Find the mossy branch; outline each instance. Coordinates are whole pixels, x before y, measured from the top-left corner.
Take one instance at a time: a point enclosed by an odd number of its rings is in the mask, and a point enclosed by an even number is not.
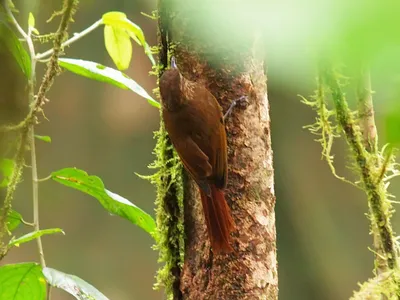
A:
[[[315,95],[309,100],[301,96],[301,101],[315,110],[318,116],[314,124],[303,126],[306,128],[314,135],[321,136],[316,141],[322,144],[322,159],[325,159],[332,173],[337,179],[350,184],[358,188],[360,188],[357,184],[337,174],[334,162],[334,156],[332,153],[332,148],[334,139],[340,137],[338,126],[332,122],[332,119],[335,115],[335,111],[328,108],[326,101],[326,93],[323,85],[321,76],[318,74],[317,81],[317,89]]]
[[[372,231],[377,230],[383,249],[388,268],[393,269],[397,268],[397,246],[390,221],[391,213],[391,205],[388,200],[386,188],[383,182],[379,180],[379,166],[377,167],[376,153],[369,153],[366,149],[363,143],[362,135],[354,119],[353,114],[349,108],[337,76],[334,71],[332,65],[328,64],[321,67],[320,72],[324,83],[330,90],[332,98],[335,108],[337,121],[344,133],[347,142],[355,158],[356,164],[362,183],[363,189],[367,195],[369,205],[372,215],[370,219],[372,224]]]
[[[371,85],[371,78],[369,70],[365,66],[361,66],[358,75],[357,93],[358,111],[358,120],[363,143],[366,151],[371,154],[371,159],[375,161],[375,166],[379,166],[378,144],[377,137],[377,131],[375,123]],[[373,238],[373,242],[375,250],[375,267],[377,275],[387,271],[387,264],[385,259],[383,246],[376,227],[372,230]],[[386,168],[384,167],[379,177],[378,182],[382,180],[383,175],[385,174]],[[391,153],[385,161],[383,166],[386,166],[390,159]],[[373,222],[370,226],[376,226]],[[370,215],[372,215],[373,211],[370,211]]]
[[[388,271],[380,274],[376,277],[371,279],[365,283],[360,286],[360,290],[353,295],[349,300],[362,300],[369,299],[373,300],[378,299],[399,299],[400,295],[400,285],[399,287],[400,278],[399,274],[393,271]]]
[[[342,76],[338,74],[330,63],[320,64],[317,83],[318,87],[316,94],[311,101],[302,97],[302,102],[311,107],[317,112],[318,116],[315,124],[307,126],[313,134],[322,136],[317,141],[321,143],[323,148],[322,155],[327,161],[335,177],[356,186],[364,191],[367,195],[372,234],[374,238],[374,250],[370,250],[375,254],[376,277],[362,285],[360,291],[355,293],[352,299],[381,299],[385,297],[392,299],[400,297],[398,260],[398,253],[399,247],[391,225],[390,220],[393,210],[391,205],[393,196],[388,193],[387,189],[389,180],[400,174],[391,147],[384,146],[379,152],[378,145],[378,139],[374,116],[370,76],[367,69],[362,68],[357,83],[358,112],[351,111],[342,89],[343,85],[339,80]],[[334,138],[338,137],[340,132],[343,133],[355,160],[354,169],[359,177],[359,181],[355,183],[337,175],[333,165],[333,157],[330,152]],[[329,110],[325,98],[329,93],[332,98],[334,109]]]
[[[358,110],[358,116],[364,144],[365,148],[369,153],[374,154],[378,154],[378,148],[377,131],[375,123],[374,112],[372,97],[372,93],[370,73],[366,67],[362,66],[360,69],[360,74],[359,74],[357,90]]]
[[[4,237],[7,232],[6,219],[11,208],[11,205],[14,193],[21,177],[24,164],[24,156],[25,150],[31,143],[30,139],[32,138],[30,133],[37,122],[37,117],[38,113],[42,112],[42,108],[46,100],[45,96],[54,82],[54,78],[59,74],[58,58],[62,50],[62,43],[67,35],[67,30],[79,0],[64,0],[61,21],[54,39],[53,47],[54,51],[47,66],[46,72],[42,81],[37,95],[31,104],[29,113],[23,122],[18,125],[20,132],[16,153],[14,157],[15,165],[7,188],[6,195],[0,217],[0,259],[3,258],[7,251],[7,248],[4,244]],[[28,84],[31,87],[35,86],[32,78]],[[2,3],[6,9],[7,8],[7,4],[4,0]],[[13,23],[19,30],[21,28]]]

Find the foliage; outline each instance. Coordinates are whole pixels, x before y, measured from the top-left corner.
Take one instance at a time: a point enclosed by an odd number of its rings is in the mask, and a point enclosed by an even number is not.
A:
[[[47,267],[43,269],[43,274],[47,281],[53,286],[64,290],[79,300],[107,300],[108,298],[95,288],[91,285],[80,278],[76,276],[64,273],[51,268]]]
[[[62,58],[64,59],[59,59],[59,65],[64,68],[78,75],[86,77],[95,80],[108,83],[123,89],[128,89],[136,93],[144,98],[148,100],[149,104],[155,107],[159,108],[160,104],[155,100],[139,85],[132,79],[125,74],[121,72],[116,70],[93,62],[75,59]]]
[[[4,47],[8,49],[27,78],[31,77],[31,60],[29,55],[16,35],[10,28],[7,24],[3,23],[0,19],[0,39],[1,47]]]
[[[46,282],[42,273],[42,269],[40,265],[36,263],[22,263],[18,264],[5,265],[0,268],[0,298],[6,300],[15,300],[38,299],[45,299],[46,293]]]
[[[33,240],[38,238],[44,235],[47,235],[57,233],[64,233],[61,229],[57,228],[52,228],[54,229],[48,229],[35,231],[27,234],[21,237],[15,239],[11,239],[8,245],[10,247],[14,246],[19,247],[20,245],[21,244],[26,243]]]
[[[106,210],[113,214],[117,215],[130,221],[143,229],[150,234],[153,235],[155,228],[155,223],[152,217],[126,199],[105,189],[103,182],[98,176],[89,176],[85,171],[74,168],[67,168],[56,171],[51,174],[52,179],[64,185],[88,194],[96,198]]]
[[[0,13],[8,16],[0,20],[0,46],[5,46],[15,59],[19,67],[26,77],[29,91],[30,111],[25,119],[17,125],[7,124],[0,128],[0,133],[14,131],[21,136],[16,141],[17,150],[14,159],[0,158],[0,188],[6,188],[6,205],[1,208],[0,225],[0,260],[11,249],[33,240],[37,241],[41,264],[31,263],[10,264],[0,268],[0,298],[5,300],[28,299],[46,299],[46,283],[66,291],[78,299],[107,299],[104,295],[88,283],[76,276],[67,274],[46,266],[41,241],[41,236],[64,232],[60,228],[40,229],[36,217],[32,223],[26,222],[19,213],[11,209],[11,201],[23,170],[25,149],[30,149],[32,157],[32,182],[37,192],[40,181],[37,177],[34,138],[50,144],[51,137],[34,134],[34,126],[39,122],[37,114],[42,112],[46,94],[59,71],[58,65],[76,74],[95,80],[108,83],[120,88],[134,92],[146,99],[152,106],[159,108],[160,104],[136,82],[120,71],[128,68],[131,62],[132,48],[131,39],[141,46],[154,66],[155,62],[150,48],[140,27],[128,19],[123,12],[108,12],[92,25],[81,32],[66,40],[68,24],[71,20],[77,4],[77,0],[64,0],[63,8],[50,18],[61,16],[61,21],[57,33],[40,35],[36,28],[34,15],[29,12],[27,33],[22,29],[13,15],[14,9],[7,0],[5,6],[0,6]],[[123,197],[106,189],[101,179],[76,168],[67,168],[52,172],[45,180],[51,179],[64,185],[95,197],[108,212],[126,219],[148,232],[151,236],[156,237],[156,223],[151,216]],[[59,58],[62,48],[73,43],[104,24],[104,45],[119,71],[94,62],[70,58]],[[54,47],[46,52],[36,54],[32,33],[38,35],[39,41],[44,38],[54,40]],[[37,95],[35,96],[36,64],[47,60],[49,61],[47,70]],[[8,244],[4,244],[5,233],[11,234],[21,223],[34,227],[34,231],[25,234],[20,237],[11,237]],[[38,194],[33,192],[34,216],[38,215]],[[24,47],[15,31],[19,33],[27,45],[28,52]]]

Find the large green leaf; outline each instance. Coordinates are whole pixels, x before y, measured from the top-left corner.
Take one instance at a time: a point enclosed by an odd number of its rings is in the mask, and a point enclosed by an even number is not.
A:
[[[15,34],[5,23],[0,20],[0,49],[7,49],[12,55],[21,69],[28,79],[31,74],[31,63],[30,58],[27,52],[22,45],[18,38]]]
[[[105,25],[104,30],[104,35],[105,45],[108,52],[113,61],[119,70],[124,70],[128,68],[132,57],[132,46],[129,35],[126,30],[108,25]]]
[[[155,100],[139,85],[133,80],[123,73],[119,71],[112,68],[106,67],[100,64],[94,62],[76,59],[63,58],[59,60],[60,66],[76,74],[92,79],[99,81],[108,83],[123,89],[130,90],[136,93],[146,99],[151,105],[155,107],[160,108],[160,103]]]
[[[22,215],[14,210],[11,210],[8,215],[6,221],[8,231],[12,231],[17,228],[22,221]]]
[[[0,157],[0,188],[2,187],[6,187],[12,174],[14,167],[14,161],[10,159],[1,159]]]
[[[51,229],[47,229],[35,231],[22,236],[16,239],[12,239],[9,243],[8,246],[10,247],[14,246],[18,246],[21,244],[26,243],[39,237],[45,235],[53,234],[58,233],[65,233],[59,228],[53,228]]]
[[[44,300],[46,297],[46,282],[43,276],[41,268],[37,263],[22,263],[18,264],[11,264],[0,267],[0,300]]]
[[[96,198],[102,205],[105,209],[113,214],[117,215],[126,219],[137,225],[153,236],[156,227],[154,219],[149,215],[138,207],[133,204],[128,200],[120,196],[105,189],[103,182],[99,177],[88,175],[85,171],[74,168],[66,168],[53,172],[51,175],[52,179],[60,183],[88,194]]]
[[[109,299],[94,287],[80,278],[76,276],[64,273],[54,269],[47,267],[43,269],[43,273],[48,283],[69,293],[77,299],[82,300],[107,300]]]

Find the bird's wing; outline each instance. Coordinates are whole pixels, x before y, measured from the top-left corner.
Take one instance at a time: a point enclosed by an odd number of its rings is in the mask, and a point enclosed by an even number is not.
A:
[[[217,134],[213,135],[212,139],[215,139],[214,144],[218,145],[215,149],[215,154],[214,164],[212,165],[213,171],[213,176],[215,183],[216,187],[222,189],[226,187],[227,181],[228,170],[227,169],[227,145],[225,127],[222,119],[221,125],[217,127]]]
[[[175,140],[170,136],[172,142],[175,148],[185,167],[203,191],[204,190],[208,195],[211,192],[207,182],[207,178],[212,175],[212,167],[210,163],[208,158],[195,142],[188,136],[184,139],[179,139]]]
[[[194,105],[201,105],[201,107],[197,109],[197,111],[206,112],[200,117],[204,120],[203,122],[208,126],[207,130],[199,130],[194,132],[202,132],[202,135],[191,136],[201,150],[209,159],[212,169],[212,173],[209,178],[216,186],[218,188],[222,189],[226,187],[227,179],[227,144],[224,120],[222,110],[214,96],[204,88],[203,90],[202,103],[198,100]],[[199,91],[196,93],[202,95]],[[203,126],[206,125],[199,123]]]

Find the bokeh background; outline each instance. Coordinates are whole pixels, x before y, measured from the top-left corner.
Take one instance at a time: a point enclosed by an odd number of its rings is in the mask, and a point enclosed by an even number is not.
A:
[[[242,11],[247,14],[237,22],[249,22],[250,18],[264,20],[256,25],[266,36],[269,98],[271,107],[272,141],[274,156],[280,300],[323,299],[332,300],[349,298],[358,285],[372,276],[373,255],[368,249],[372,242],[368,227],[366,198],[362,192],[334,178],[321,158],[320,146],[303,126],[315,122],[315,113],[301,103],[298,94],[306,96],[312,94],[315,87],[313,46],[336,36],[342,36],[351,44],[359,37],[364,44],[363,34],[370,31],[379,36],[379,29],[385,30],[382,20],[388,21],[387,10],[377,16],[367,9],[363,16],[355,14],[359,1],[336,7],[332,1],[267,1],[270,6],[255,7]],[[155,194],[154,187],[133,173],[152,174],[147,167],[154,159],[152,153],[155,143],[152,135],[159,125],[159,112],[143,99],[131,92],[65,72],[57,78],[48,98],[52,101],[44,107],[48,121],[42,119],[36,134],[52,136],[52,144],[37,142],[39,177],[45,177],[55,170],[67,167],[77,167],[102,178],[107,188],[123,196],[153,215]],[[162,292],[152,290],[157,267],[157,251],[152,250],[153,241],[143,230],[120,218],[108,214],[94,198],[50,181],[40,184],[41,228],[61,227],[67,235],[47,236],[43,238],[45,255],[48,266],[76,275],[92,284],[111,299],[125,300],[164,299]],[[371,63],[377,122],[381,146],[387,141],[386,119],[398,97],[398,61],[389,58],[388,53],[397,54],[398,48],[379,40],[384,49],[374,50],[374,58]],[[91,25],[107,11],[121,11],[142,28],[150,45],[156,45],[156,22],[140,14],[144,12],[150,14],[156,7],[156,0],[129,0],[111,1],[87,0],[81,2],[69,32],[78,32]],[[102,28],[94,32],[66,49],[66,57],[86,59],[113,66],[104,46]],[[60,1],[20,1],[15,2],[20,11],[18,18],[26,29],[28,11],[35,12],[37,29],[42,33],[55,31],[58,22],[45,23],[53,11],[59,9]],[[135,44],[131,66],[126,72],[149,92],[156,87],[156,77],[148,75],[151,65],[141,48]],[[13,206],[29,221],[32,214],[30,171],[26,168],[23,182],[19,185]],[[39,260],[34,242],[11,251],[2,264]],[[338,141],[334,148],[338,172],[351,178],[351,173],[344,163],[350,157],[344,142]],[[64,292],[53,289],[53,300],[74,299]],[[352,23],[361,20],[349,31],[338,30],[351,18]],[[390,190],[395,195],[400,193],[399,179],[394,179]],[[400,227],[400,217],[395,214],[393,224],[395,229]],[[49,48],[50,44],[38,45],[39,53]],[[27,232],[28,228],[19,227],[17,235]],[[43,73],[44,65],[39,65],[39,74]],[[354,91],[349,90],[348,97],[354,97]]]

